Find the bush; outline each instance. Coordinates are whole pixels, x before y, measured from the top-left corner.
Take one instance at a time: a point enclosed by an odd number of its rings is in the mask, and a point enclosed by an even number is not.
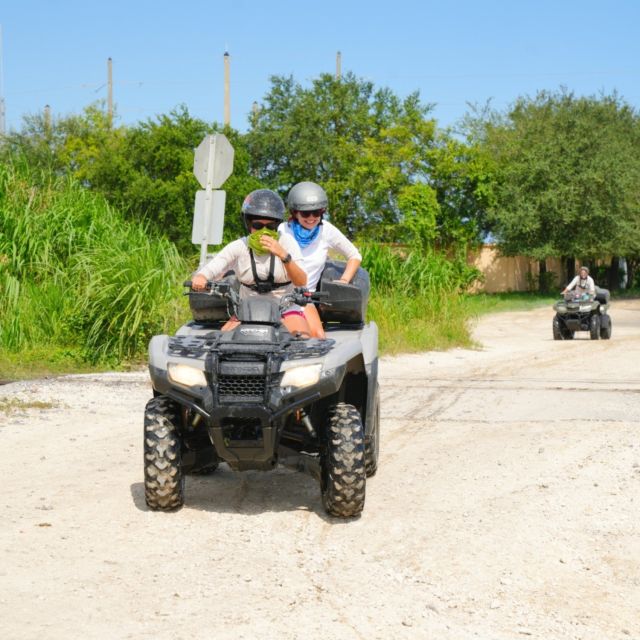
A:
[[[40,173],[35,177],[24,167],[3,164],[0,168],[0,285],[4,293],[0,300],[0,340],[3,348],[11,351],[38,349],[45,345],[68,348],[81,354],[86,361],[115,363],[142,354],[150,336],[175,325],[181,312],[180,282],[188,272],[188,266],[169,241],[151,236],[146,227],[137,223],[128,223],[99,196],[84,189],[74,181]]]
[[[453,346],[469,346],[471,342],[467,324],[469,315],[460,296],[479,276],[479,271],[460,260],[452,260],[436,252],[409,251],[405,253],[395,248],[382,245],[365,245],[362,249],[364,267],[369,271],[372,287],[372,294],[369,306],[369,317],[378,324],[380,336],[380,348],[383,353],[391,353],[449,348]]]

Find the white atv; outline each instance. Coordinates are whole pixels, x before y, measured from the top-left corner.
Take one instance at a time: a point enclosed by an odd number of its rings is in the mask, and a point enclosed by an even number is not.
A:
[[[144,466],[146,503],[153,510],[171,510],[182,506],[185,499],[185,473],[212,473],[222,460],[235,470],[271,470],[279,464],[310,473],[319,479],[324,509],[333,516],[349,517],[358,515],[364,508],[366,477],[376,473],[380,433],[380,415],[378,381],[377,325],[364,322],[370,283],[367,272],[360,268],[351,285],[333,281],[343,272],[344,263],[327,263],[317,295],[300,289],[282,299],[280,305],[263,295],[239,301],[237,279],[232,275],[212,284],[206,293],[189,292],[193,319],[178,330],[175,336],[161,335],[152,338],[149,349],[149,366],[154,396],[146,405],[144,428]],[[283,306],[317,302],[328,339],[304,339],[290,334],[280,321]],[[233,313],[241,322],[234,330],[222,332],[220,328]]]

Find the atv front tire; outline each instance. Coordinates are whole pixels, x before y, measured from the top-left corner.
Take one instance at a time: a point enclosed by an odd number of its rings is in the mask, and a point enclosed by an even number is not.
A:
[[[601,329],[600,317],[596,315],[592,315],[590,319],[590,325],[589,323],[590,331],[590,336],[591,340],[595,340],[599,339],[600,335],[600,327]]]
[[[567,328],[560,319],[557,315],[553,318],[553,323],[552,327],[553,331],[553,336],[554,340],[572,340],[574,337],[574,332]]]
[[[374,406],[372,418],[373,426],[369,438],[365,440],[365,447],[364,451],[365,457],[365,471],[367,478],[375,475],[378,465],[378,461],[380,441],[380,411],[379,388],[376,384],[374,399]]]
[[[604,340],[607,340],[611,338],[612,332],[612,322],[610,316],[608,319],[608,326],[602,326],[602,322],[601,324],[600,331],[600,338]]]
[[[364,440],[362,421],[358,410],[350,404],[340,403],[329,408],[327,419],[326,445],[322,454],[322,471],[321,490],[324,507],[328,514],[339,517],[351,517],[359,515],[364,507],[366,482]]]
[[[148,506],[153,510],[175,510],[184,504],[184,478],[181,461],[181,444],[178,429],[180,414],[179,406],[166,396],[157,396],[149,401],[146,406],[144,424],[144,469],[145,499]]]

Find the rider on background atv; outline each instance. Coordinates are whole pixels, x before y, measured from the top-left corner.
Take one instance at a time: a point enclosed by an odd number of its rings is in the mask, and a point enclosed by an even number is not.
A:
[[[589,269],[585,266],[581,266],[579,272],[565,288],[561,293],[561,296],[573,291],[572,296],[578,298],[586,294],[591,297],[595,296],[596,292],[595,283],[593,279],[589,274]]]
[[[229,270],[234,270],[241,283],[240,299],[255,295],[268,295],[279,299],[295,287],[306,286],[308,276],[302,267],[302,255],[298,244],[291,236],[278,235],[277,228],[284,218],[285,206],[279,195],[269,189],[260,189],[249,193],[242,204],[242,216],[249,235],[229,243],[210,261],[198,270],[192,279],[192,289],[196,291],[205,290],[208,280],[219,280]],[[291,333],[309,336],[310,330],[301,308],[294,304],[282,313],[282,322]],[[239,324],[237,318],[231,318],[221,330],[229,332]]]

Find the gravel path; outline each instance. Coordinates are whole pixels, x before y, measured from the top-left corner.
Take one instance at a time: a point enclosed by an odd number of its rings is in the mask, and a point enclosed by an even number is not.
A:
[[[586,333],[570,343],[551,340],[551,309],[485,316],[474,331],[482,348],[388,358],[381,360],[382,444],[379,473],[368,481],[365,513],[356,521],[340,522],[324,515],[315,480],[289,471],[233,473],[225,465],[211,477],[187,477],[186,506],[176,513],[153,513],[145,507],[142,480],[142,415],[151,392],[146,373],[72,376],[0,386],[0,405],[47,401],[54,407],[0,412],[0,446],[4,461],[3,499],[0,514],[0,627],[4,639],[194,639],[417,639],[640,639],[640,300],[613,303],[613,340],[592,342]]]

